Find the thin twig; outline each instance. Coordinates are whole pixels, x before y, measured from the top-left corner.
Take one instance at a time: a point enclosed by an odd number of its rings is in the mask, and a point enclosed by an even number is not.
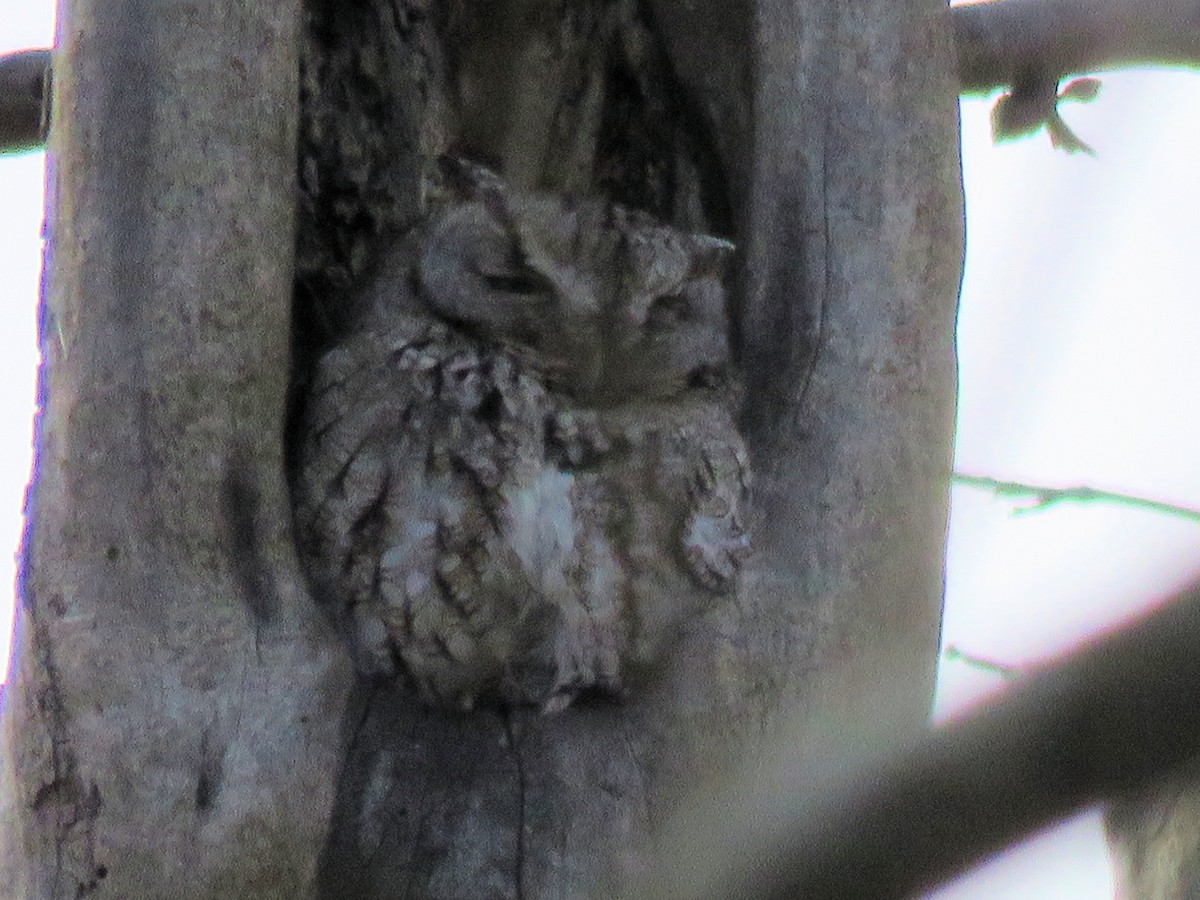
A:
[[[999,497],[1027,502],[1013,511],[1018,514],[1043,510],[1052,505],[1064,502],[1102,502],[1165,514],[1200,523],[1200,510],[1193,508],[1125,493],[1103,490],[1083,485],[1061,488],[1011,481],[1004,481],[989,477],[955,473],[952,477],[953,484],[989,490]]]
[[[997,675],[1007,680],[1018,680],[1025,674],[1021,669],[981,657],[964,651],[954,645],[947,645],[943,651],[943,655],[946,660],[961,662],[970,667],[982,671]]]

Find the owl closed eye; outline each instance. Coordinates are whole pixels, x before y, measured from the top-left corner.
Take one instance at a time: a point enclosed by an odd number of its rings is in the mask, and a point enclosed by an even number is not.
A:
[[[728,364],[727,318],[720,272],[733,246],[720,238],[689,234],[655,223],[641,214],[597,200],[572,200],[540,195],[509,197],[493,187],[488,197],[452,209],[435,222],[419,266],[419,283],[424,301],[433,313],[505,345],[518,345],[555,377],[555,386],[589,404],[606,405],[674,394],[693,382],[695,373],[717,371]]]

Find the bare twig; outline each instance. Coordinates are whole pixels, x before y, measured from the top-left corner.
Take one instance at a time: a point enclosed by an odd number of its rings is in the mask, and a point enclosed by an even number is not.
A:
[[[969,667],[996,675],[1008,680],[1017,680],[1025,674],[1021,669],[978,656],[962,650],[954,645],[947,645],[943,651],[943,655],[946,660],[962,662]]]
[[[695,828],[653,896],[705,900],[730,897],[777,898],[900,898],[916,895],[1037,828],[1096,803],[1158,782],[1179,770],[1200,751],[1200,653],[1200,586],[1193,586],[1135,625],[1079,651],[1055,667],[1028,676],[978,714],[929,731],[875,761],[846,768],[815,788],[802,759],[737,786],[709,809],[702,828]],[[778,784],[788,799],[752,805],[744,797],[763,796],[762,783]]]
[[[1026,502],[1014,510],[1017,514],[1043,510],[1052,505],[1064,502],[1101,502],[1161,513],[1193,521],[1200,522],[1200,510],[1134,495],[1098,489],[1083,485],[1061,488],[1010,481],[1004,481],[988,477],[955,473],[952,477],[952,483],[993,491],[997,496]]]

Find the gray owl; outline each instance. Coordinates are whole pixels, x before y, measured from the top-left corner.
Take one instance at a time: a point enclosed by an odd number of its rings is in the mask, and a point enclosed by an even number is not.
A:
[[[748,484],[747,456],[732,418],[726,316],[719,269],[731,246],[719,239],[687,234],[603,201],[511,194],[495,181],[474,198],[449,204],[394,252],[373,283],[361,328],[319,361],[301,428],[294,503],[300,553],[318,597],[347,628],[360,669],[368,675],[402,678],[426,703],[468,709],[481,700],[561,710],[583,691],[625,692],[640,670],[655,663],[680,629],[734,589],[750,544],[743,522]]]

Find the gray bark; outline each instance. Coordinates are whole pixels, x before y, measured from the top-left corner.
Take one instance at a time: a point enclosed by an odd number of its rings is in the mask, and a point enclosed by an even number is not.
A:
[[[8,897],[295,898],[309,890],[330,811],[349,671],[344,654],[308,599],[292,547],[282,455],[293,234],[298,6],[293,4],[78,1],[62,8],[51,158],[48,269],[43,302],[36,473],[28,504],[13,666],[4,700],[0,801],[0,880]]]
[[[329,638],[296,570],[282,480],[293,185],[294,9],[124,3],[96,6],[69,5],[56,68],[51,266],[43,332],[47,361],[14,677],[4,716],[3,808],[14,822],[0,859],[19,896],[303,896],[310,886],[327,898],[577,896],[639,877],[664,819],[683,790],[769,743],[795,713],[812,745],[846,755],[925,721],[936,659],[954,400],[953,320],[963,243],[952,44],[943,4],[748,2],[653,3],[648,18],[634,4],[507,2],[528,28],[514,41],[509,18],[481,16],[475,2],[310,3],[304,35],[294,391],[300,406],[315,359],[345,336],[358,314],[358,286],[384,247],[422,219],[433,158],[449,150],[487,161],[519,188],[601,194],[686,229],[728,235],[742,250],[732,328],[747,399],[741,420],[757,481],[751,527],[758,550],[738,598],[697,619],[648,685],[622,699],[579,704],[556,716],[500,707],[463,714],[428,708],[392,683],[348,683],[343,650]],[[142,90],[115,90],[119,64]]]
[[[428,163],[411,145],[395,147],[395,133],[429,136],[433,149],[464,149],[494,165],[519,187],[606,193],[683,226],[730,234],[743,252],[735,328],[748,401],[742,419],[755,470],[754,561],[738,600],[696,621],[655,682],[618,703],[597,701],[549,718],[517,709],[456,714],[422,708],[387,685],[365,688],[320,883],[326,896],[569,896],[599,884],[601,896],[648,865],[646,850],[683,787],[770,741],[795,703],[814,721],[863,745],[925,721],[936,655],[954,386],[952,324],[961,250],[961,214],[948,22],[940,3],[902,12],[891,5],[813,5],[747,4],[655,4],[651,23],[629,18],[626,9],[573,4],[571,16],[548,4],[520,41],[497,42],[450,19],[451,49],[476,48],[487,64],[436,56],[428,20],[407,17],[399,30],[366,13],[319,20],[313,70],[358,72],[380,41],[406,62],[384,73],[402,85],[373,93],[412,98],[390,132],[339,140],[353,148],[394,145],[361,161],[362,171]],[[354,230],[355,215],[391,226],[413,220],[415,203],[375,194],[355,205],[356,188],[339,183],[341,207],[317,196],[306,202],[338,219],[333,229],[313,227],[310,246],[348,272],[370,238]],[[632,83],[644,92],[619,123],[641,138],[647,165],[621,169],[613,157],[610,113]],[[357,296],[331,287],[326,267],[313,280],[314,319],[352,318]],[[458,131],[455,110],[512,109],[512,120]],[[442,66],[470,79],[476,64],[494,77],[480,95],[436,80]],[[656,30],[669,56],[623,56],[644,24]],[[318,138],[311,150],[315,185],[346,169]],[[657,80],[675,76],[687,86],[687,103],[681,109]],[[900,685],[889,704],[878,701],[883,682]],[[315,119],[347,123],[319,107]]]
[[[45,142],[49,112],[47,94],[51,55],[49,50],[29,50],[0,57],[0,153],[19,152],[40,147]]]

